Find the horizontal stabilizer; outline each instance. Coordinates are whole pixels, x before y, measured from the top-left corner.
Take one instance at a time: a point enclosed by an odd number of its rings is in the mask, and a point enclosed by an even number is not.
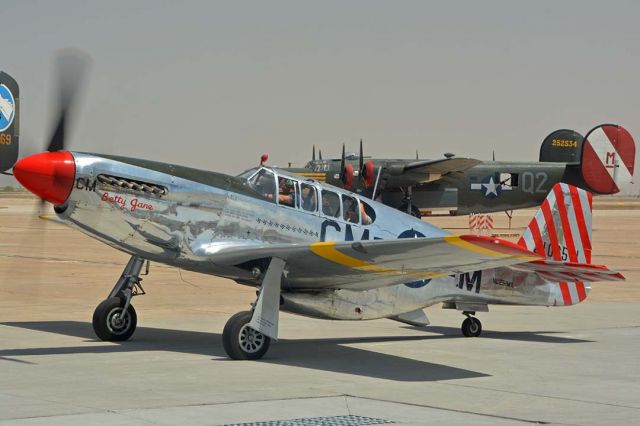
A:
[[[621,281],[625,279],[623,275],[602,265],[589,264],[572,262],[564,262],[549,260],[540,260],[516,265],[510,267],[511,269],[537,273],[545,280],[553,282],[568,282],[581,281],[585,282],[608,281]]]

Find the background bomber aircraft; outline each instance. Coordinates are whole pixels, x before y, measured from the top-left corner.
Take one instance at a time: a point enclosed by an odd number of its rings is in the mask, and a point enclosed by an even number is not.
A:
[[[552,132],[543,141],[540,149],[539,162],[484,161],[467,158],[459,158],[450,153],[439,159],[377,159],[364,156],[361,140],[359,154],[345,154],[344,144],[341,159],[328,159],[316,158],[314,145],[311,160],[302,168],[286,168],[291,172],[342,187],[380,201],[387,205],[419,217],[425,214],[439,213],[460,214],[497,212],[539,206],[555,184],[561,182],[570,184],[597,194],[616,194],[622,184],[631,182],[634,170],[635,154],[635,143],[630,133],[619,125],[600,125],[588,132],[586,137],[573,130],[563,129]]]
[[[423,309],[438,303],[463,313],[462,333],[468,337],[481,335],[481,322],[474,316],[477,311],[487,311],[490,304],[565,306],[584,301],[591,281],[624,279],[619,273],[591,263],[591,193],[566,184],[555,185],[517,244],[495,238],[471,235],[455,236],[447,231],[352,192],[262,165],[235,176],[147,160],[65,150],[65,128],[69,121],[70,106],[86,68],[86,58],[66,51],[59,58],[61,85],[58,121],[46,151],[17,160],[19,99],[17,85],[7,74],[0,74],[1,96],[13,107],[0,129],[4,142],[0,147],[1,173],[12,173],[24,187],[54,207],[58,220],[131,256],[117,283],[95,310],[91,321],[97,337],[106,341],[125,341],[134,334],[138,319],[132,303],[133,296],[144,294],[139,277],[145,261],[153,261],[206,274],[221,276],[260,290],[252,308],[232,316],[224,327],[222,340],[226,352],[232,359],[259,359],[267,352],[271,339],[277,339],[280,310],[322,319],[355,320],[386,318],[417,326],[430,324]]]

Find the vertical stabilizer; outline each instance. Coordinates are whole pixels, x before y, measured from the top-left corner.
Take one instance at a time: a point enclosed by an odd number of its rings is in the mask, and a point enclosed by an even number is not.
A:
[[[525,247],[534,252],[544,254],[546,258],[562,262],[591,263],[592,239],[592,194],[586,191],[564,183],[559,183],[554,186],[518,242],[518,244]],[[589,288],[588,283],[580,282],[558,282],[561,297],[558,304],[570,305],[578,303],[585,299]]]
[[[631,182],[633,178],[636,148],[633,138],[629,132],[621,126],[608,124],[598,126],[589,132],[585,138],[582,152],[581,165],[582,175],[585,182],[592,191],[601,194],[611,194],[618,193],[623,186]]]
[[[18,157],[19,119],[19,90],[17,82],[11,76],[4,72],[0,71],[0,173],[5,172],[12,168]]]

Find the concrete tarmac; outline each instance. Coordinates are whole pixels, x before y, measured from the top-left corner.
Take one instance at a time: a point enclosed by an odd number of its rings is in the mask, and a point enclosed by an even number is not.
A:
[[[25,197],[0,197],[0,239],[0,425],[173,424],[213,425],[318,418],[317,424],[378,424],[383,421],[405,425],[434,424],[636,424],[640,413],[640,254],[640,202],[596,198],[594,215],[594,261],[621,270],[628,280],[620,283],[594,283],[587,302],[568,308],[490,307],[491,312],[479,314],[484,330],[481,338],[463,338],[460,332],[461,314],[435,306],[426,311],[433,325],[421,330],[387,320],[360,322],[323,321],[282,314],[280,337],[264,359],[258,362],[227,360],[220,337],[226,320],[236,312],[247,309],[256,292],[226,280],[153,264],[143,283],[147,295],[133,299],[138,315],[138,329],[131,340],[120,344],[97,341],[90,322],[94,307],[109,293],[127,260],[127,256],[60,224],[38,219],[35,200]],[[499,233],[520,233],[534,211],[517,211],[510,232],[504,214],[493,214]],[[466,216],[424,219],[461,233],[468,232]]]

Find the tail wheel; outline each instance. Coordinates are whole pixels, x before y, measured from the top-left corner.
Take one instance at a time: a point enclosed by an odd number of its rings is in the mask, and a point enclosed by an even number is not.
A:
[[[467,317],[463,322],[461,328],[462,332],[465,337],[479,337],[482,331],[482,327],[481,323],[477,318],[473,317]]]
[[[238,360],[256,360],[262,358],[266,353],[269,348],[271,339],[267,336],[255,330],[248,325],[252,317],[252,311],[243,311],[232,316],[227,322],[223,331],[223,344],[225,351],[230,358]]]
[[[124,308],[125,300],[117,297],[113,297],[105,300],[98,305],[94,311],[92,323],[94,331],[97,337],[104,341],[123,341],[127,340],[134,334],[137,324],[137,315],[133,306],[129,305],[125,313]]]

